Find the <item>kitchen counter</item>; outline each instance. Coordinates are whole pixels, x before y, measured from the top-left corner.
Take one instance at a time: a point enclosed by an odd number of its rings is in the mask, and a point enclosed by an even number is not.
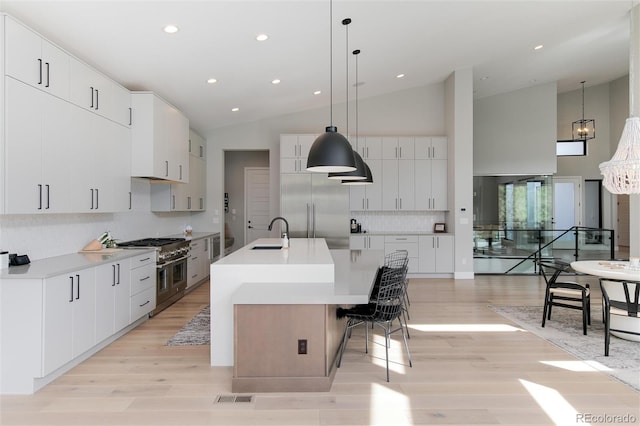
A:
[[[400,236],[404,235],[419,236],[434,236],[432,235],[440,236],[453,235],[455,234],[444,232],[446,233],[439,233],[420,231],[400,231],[396,232],[392,231],[367,231],[369,232],[351,233],[350,232],[350,236],[376,235],[377,236],[393,236],[397,235]]]
[[[148,252],[151,256],[155,257],[155,249],[143,248],[145,249],[115,249],[118,251],[98,251],[94,253],[76,253],[35,260],[28,265],[14,266],[4,270],[0,270],[0,279],[44,279],[71,272],[104,264],[139,255]]]
[[[368,302],[378,266],[383,263],[383,250],[329,250],[324,239],[291,238],[289,249],[253,249],[257,245],[278,245],[282,240],[270,238],[257,240],[211,265],[211,366],[234,366],[232,392],[304,391],[326,391],[330,388],[335,372],[334,360],[341,340],[344,320],[336,317],[337,306]],[[303,339],[308,352],[301,355],[294,349],[301,343],[297,339]]]

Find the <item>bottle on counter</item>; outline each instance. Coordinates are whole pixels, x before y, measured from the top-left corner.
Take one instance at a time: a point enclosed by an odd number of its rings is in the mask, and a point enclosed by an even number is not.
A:
[[[287,234],[288,233],[283,233],[282,240],[282,247],[285,248],[289,248],[289,238]]]

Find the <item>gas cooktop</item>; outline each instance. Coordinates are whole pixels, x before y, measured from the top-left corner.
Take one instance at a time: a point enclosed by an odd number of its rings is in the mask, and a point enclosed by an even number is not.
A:
[[[145,239],[134,240],[126,242],[119,242],[117,246],[124,247],[161,247],[167,245],[185,241],[185,238],[143,238]]]

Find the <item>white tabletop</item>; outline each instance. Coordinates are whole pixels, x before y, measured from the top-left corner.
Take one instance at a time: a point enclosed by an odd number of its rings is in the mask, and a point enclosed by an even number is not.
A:
[[[600,277],[621,280],[635,281],[640,282],[640,268],[635,268],[631,267],[628,261],[617,261],[595,260],[589,261],[575,261],[571,263],[571,266],[575,271]]]

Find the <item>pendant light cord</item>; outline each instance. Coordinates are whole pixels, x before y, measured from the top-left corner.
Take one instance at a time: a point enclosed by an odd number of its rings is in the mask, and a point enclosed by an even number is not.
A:
[[[332,21],[333,17],[332,4],[332,0],[330,0],[330,20],[329,18],[330,24],[330,59],[329,64],[330,62],[330,126],[333,127],[333,95],[332,72],[332,66],[333,62],[332,57],[332,44],[333,46],[332,40],[333,36],[332,31]]]
[[[348,27],[351,22],[351,18],[346,18],[342,20],[342,24],[346,26],[346,69],[346,135],[348,136],[350,135],[349,130],[349,42]]]
[[[355,57],[355,74],[356,78],[355,85],[355,102],[356,100],[355,109],[356,118],[355,116],[356,123],[355,125],[356,129],[355,131],[356,137],[357,140],[359,136],[359,129],[358,124],[359,126],[358,118],[359,120],[358,109],[358,88],[359,84],[358,79],[358,55],[360,52],[360,50],[355,50],[354,49],[353,54]]]

